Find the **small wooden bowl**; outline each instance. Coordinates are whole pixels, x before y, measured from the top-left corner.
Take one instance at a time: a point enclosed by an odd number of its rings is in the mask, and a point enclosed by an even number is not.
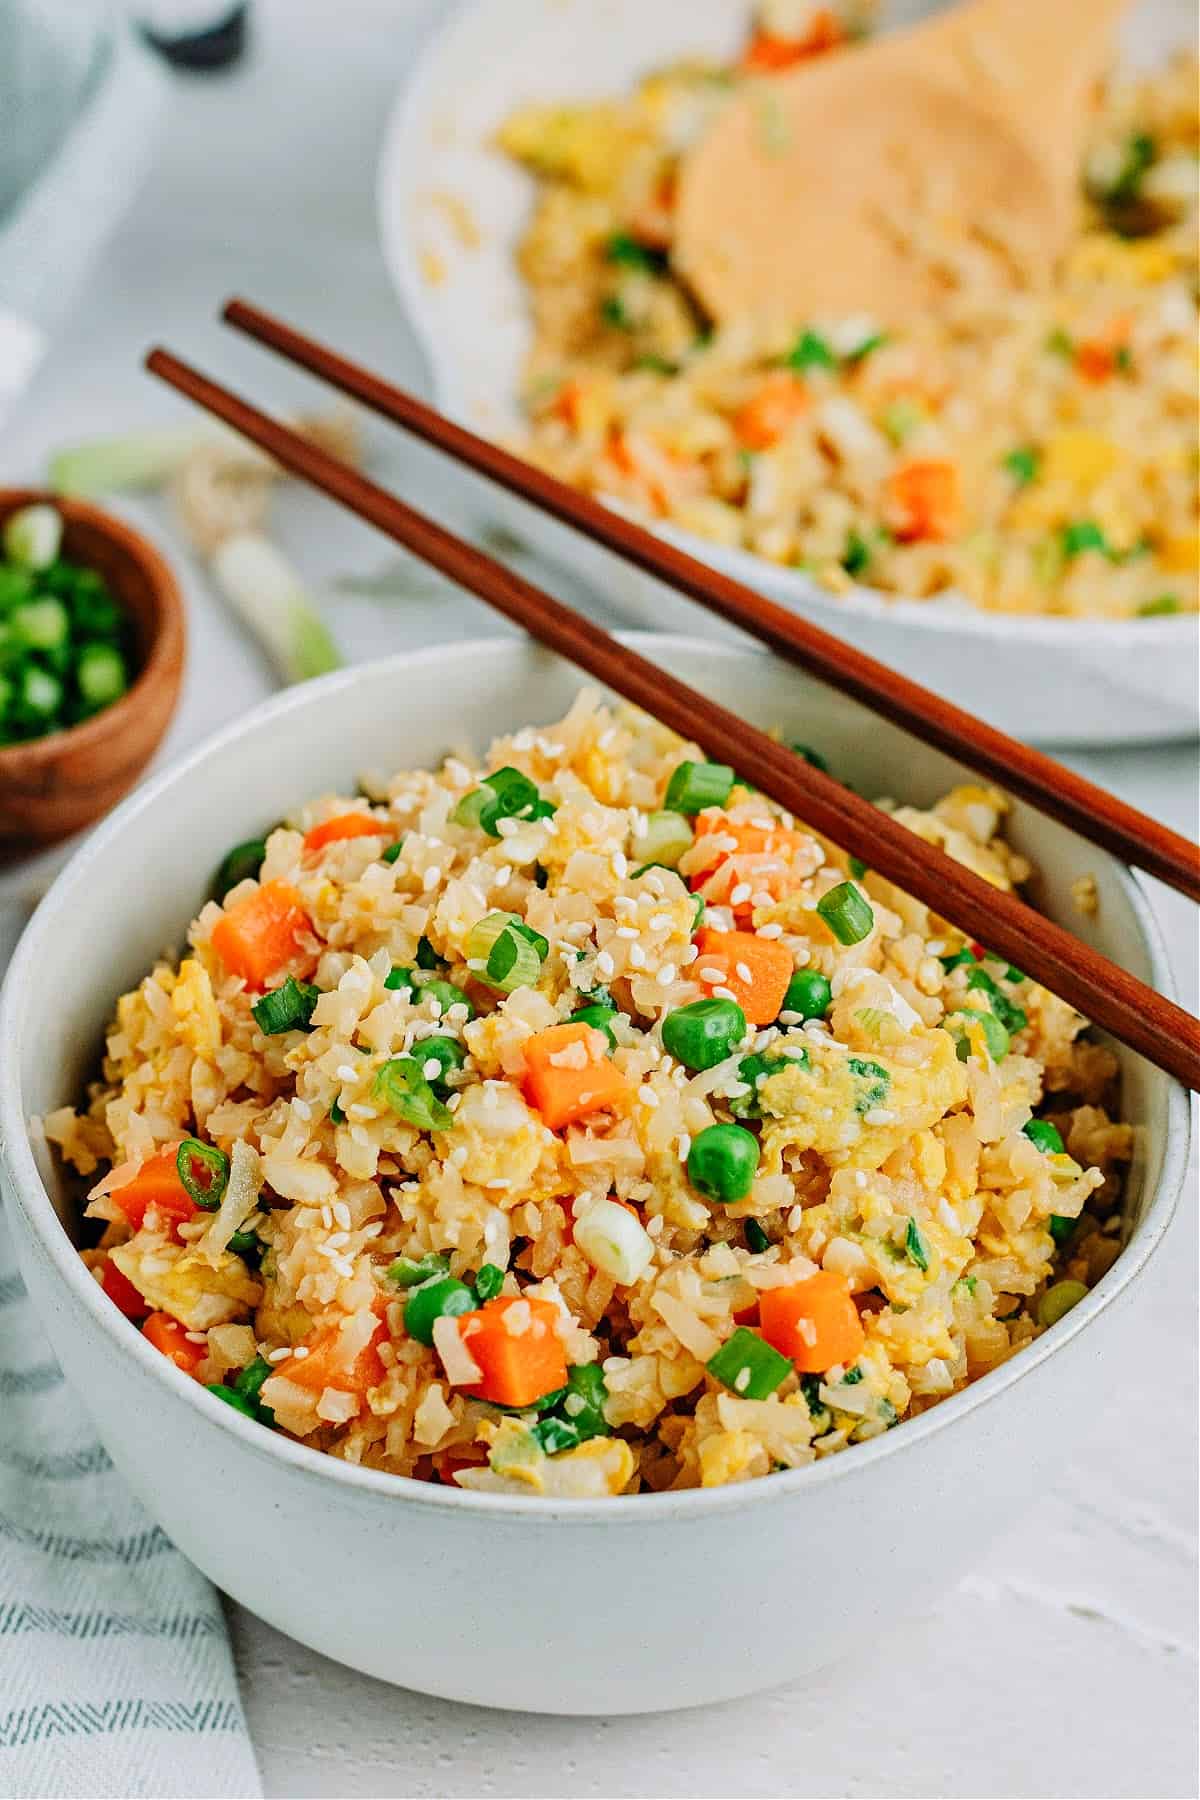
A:
[[[40,501],[54,505],[64,518],[63,556],[100,573],[133,623],[136,676],[124,697],[79,725],[26,742],[0,748],[0,843],[47,843],[75,833],[107,812],[134,783],[158,746],[176,706],[183,670],[186,637],[183,602],[176,580],[162,557],[143,536],[119,519],[91,505],[32,490],[0,489],[0,525],[17,509]]]

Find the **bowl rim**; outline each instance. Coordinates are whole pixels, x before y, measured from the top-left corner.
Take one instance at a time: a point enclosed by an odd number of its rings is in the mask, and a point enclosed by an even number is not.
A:
[[[960,596],[937,597],[921,602],[860,584],[837,596],[800,570],[785,568],[743,548],[728,548],[671,523],[640,519],[641,523],[700,560],[752,588],[765,582],[785,604],[800,605],[833,621],[855,618],[936,635],[953,629],[984,642],[1013,639],[1049,651],[1086,648],[1102,654],[1139,651],[1147,644],[1189,655],[1200,633],[1200,612],[1117,619],[993,611],[975,607]],[[387,274],[398,292],[430,377],[435,404],[459,423],[488,436],[463,399],[455,357],[441,340],[437,291],[424,282],[412,232],[406,171],[423,167],[421,125],[437,103],[437,78],[448,40],[470,30],[470,19],[488,8],[488,0],[454,0],[423,39],[385,119],[376,166],[375,197],[377,222]]]
[[[69,746],[72,753],[100,745],[121,732],[143,704],[148,690],[169,677],[173,663],[182,662],[186,639],[184,605],[178,580],[163,554],[143,532],[113,512],[88,501],[47,490],[0,486],[0,522],[12,512],[28,505],[52,505],[68,526],[74,521],[91,526],[104,534],[145,571],[155,597],[156,609],[147,653],[132,684],[119,699],[77,724],[39,737],[0,747],[0,781],[30,775]]]
[[[974,1409],[994,1403],[1083,1330],[1141,1275],[1172,1221],[1182,1186],[1190,1145],[1190,1108],[1182,1087],[1167,1076],[1167,1125],[1161,1174],[1132,1238],[1107,1274],[1066,1317],[996,1369],[889,1433],[798,1470],[778,1473],[772,1479],[708,1489],[579,1500],[471,1492],[351,1464],[270,1431],[239,1415],[155,1351],[112,1305],[85,1267],[62,1225],[37,1168],[21,1094],[20,1058],[0,1057],[0,1149],[15,1198],[39,1255],[64,1286],[68,1305],[79,1305],[119,1351],[141,1361],[144,1372],[212,1425],[231,1432],[257,1457],[318,1483],[327,1481],[363,1496],[434,1507],[455,1514],[628,1525],[799,1498],[811,1485],[850,1479],[882,1459],[904,1454]],[[432,646],[342,670],[284,691],[232,722],[153,776],[117,806],[73,854],[38,906],[12,957],[0,994],[0,1043],[16,1043],[19,1015],[36,975],[59,908],[86,890],[89,871],[104,859],[129,822],[202,776],[206,762],[248,738],[278,730],[301,716],[320,716],[325,700],[368,678],[391,686],[463,655],[550,655],[523,638],[483,636]],[[1140,877],[1116,865],[1150,956],[1152,979],[1162,993],[1173,995],[1174,983],[1162,935]],[[749,646],[703,643],[684,634],[620,633],[650,655],[702,649],[706,657],[729,663],[769,654]]]

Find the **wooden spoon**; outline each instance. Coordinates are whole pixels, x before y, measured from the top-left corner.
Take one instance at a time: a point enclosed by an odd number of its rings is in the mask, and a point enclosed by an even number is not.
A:
[[[1108,59],[1111,28],[1129,0],[963,0],[924,24],[747,84],[684,159],[680,174],[674,263],[716,320],[752,314],[790,322],[821,314],[868,311],[882,320],[912,317],[944,294],[947,272],[907,241],[910,232],[968,231],[980,268],[998,287],[1036,284],[1047,276],[1064,247],[1075,215],[1083,134],[1094,86]]]

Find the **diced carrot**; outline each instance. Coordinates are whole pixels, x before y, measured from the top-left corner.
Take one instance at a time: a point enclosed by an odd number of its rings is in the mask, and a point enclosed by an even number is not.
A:
[[[286,882],[272,880],[228,909],[212,930],[212,946],[231,973],[241,976],[251,988],[263,989],[268,978],[296,954],[296,936],[310,927],[298,892]]]
[[[749,450],[767,450],[785,436],[792,423],[806,411],[809,405],[809,395],[805,383],[789,372],[780,370],[770,374],[734,414],[733,426],[740,443]]]
[[[150,1313],[142,1328],[143,1334],[153,1346],[175,1363],[185,1374],[193,1375],[207,1356],[207,1344],[191,1342],[184,1326],[169,1314],[159,1311]]]
[[[550,1129],[557,1130],[598,1110],[620,1107],[628,1099],[629,1085],[607,1056],[608,1043],[603,1031],[582,1022],[566,1022],[537,1033],[525,1043],[525,1094]]]
[[[325,821],[312,828],[304,837],[304,850],[311,852],[319,850],[331,842],[359,837],[386,835],[388,828],[382,821],[364,812],[357,811],[340,815]]]
[[[144,1318],[151,1308],[139,1291],[110,1258],[104,1262],[100,1285],[107,1296],[127,1318],[138,1320]]]
[[[906,462],[894,471],[887,484],[886,520],[902,541],[944,541],[954,535],[960,525],[962,510],[961,478],[957,465],[944,458]]]
[[[1077,346],[1074,359],[1077,370],[1088,381],[1098,384],[1110,379],[1120,365],[1120,353],[1126,348],[1133,323],[1133,314],[1123,313],[1113,318],[1103,332],[1095,338],[1082,340]]]
[[[131,1180],[112,1191],[112,1198],[134,1232],[142,1229],[148,1211],[153,1208],[160,1222],[172,1231],[177,1225],[190,1219],[198,1209],[179,1177],[177,1166],[178,1145],[173,1145],[143,1163]]]
[[[780,1353],[789,1357],[802,1373],[821,1373],[836,1364],[851,1364],[865,1342],[865,1334],[845,1276],[824,1269],[801,1283],[764,1290],[760,1296],[760,1320],[763,1337]]]
[[[559,1312],[552,1302],[538,1297],[498,1296],[477,1310],[461,1315],[457,1322],[462,1343],[483,1374],[480,1383],[462,1389],[466,1394],[500,1405],[522,1407],[565,1384],[568,1375],[565,1350],[557,1328]]]
[[[742,56],[742,69],[753,73],[774,73],[785,69],[804,59],[833,48],[844,40],[844,32],[840,22],[832,11],[822,8],[815,13],[804,35],[799,38],[784,38],[765,31],[756,32]]]
[[[757,894],[765,893],[778,900],[794,885],[793,861],[799,851],[809,848],[809,841],[803,833],[780,826],[763,827],[744,819],[734,820],[718,809],[709,809],[696,816],[695,833],[697,840],[713,834],[734,840],[737,848],[721,850],[705,868],[693,871],[688,880],[693,891],[701,893],[708,903],[730,906],[738,924],[750,924]],[[740,887],[749,887],[750,893],[735,904],[731,896]]]
[[[721,986],[732,992],[750,1024],[766,1025],[778,1018],[794,969],[793,954],[777,941],[763,938],[751,932],[722,932],[704,927],[694,940],[700,953],[693,967],[698,979],[708,987]],[[705,976],[705,970],[719,971],[719,979],[715,981]]]
[[[379,1385],[386,1371],[378,1350],[379,1343],[387,1334],[386,1322],[381,1319],[372,1336],[351,1362],[347,1362],[342,1345],[340,1322],[324,1327],[305,1342],[305,1356],[293,1355],[276,1366],[272,1372],[317,1395],[329,1386],[364,1398],[369,1389]]]

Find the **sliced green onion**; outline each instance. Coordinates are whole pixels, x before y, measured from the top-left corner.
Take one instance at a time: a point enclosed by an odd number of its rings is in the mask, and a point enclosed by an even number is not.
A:
[[[927,1244],[914,1218],[908,1217],[905,1238],[905,1255],[920,1271],[927,1272],[929,1265],[929,1253]]]
[[[331,1105],[329,1111],[329,1120],[336,1125],[345,1124],[347,1115],[338,1102],[334,1101]]]
[[[404,840],[400,838],[385,848],[381,855],[380,860],[390,865],[395,863],[402,853]]]
[[[207,1391],[244,1416],[259,1421],[260,1410],[257,1404],[241,1395],[231,1386],[219,1383],[207,1384]]]
[[[947,974],[961,966],[975,965],[978,960],[969,948],[965,947],[954,953],[937,958]]]
[[[413,969],[402,965],[394,965],[384,980],[385,989],[395,992],[399,992],[408,989],[416,993],[416,984]]]
[[[815,368],[836,369],[838,360],[828,342],[820,335],[810,330],[804,330],[785,359],[787,366],[799,371]]]
[[[253,1267],[258,1267],[266,1250],[266,1246],[255,1230],[239,1229],[232,1234],[227,1243],[228,1250],[242,1258]]]
[[[1110,547],[1103,529],[1093,520],[1087,519],[1068,523],[1062,528],[1060,541],[1063,553],[1069,559],[1087,550],[1096,550],[1106,555],[1110,555]]]
[[[734,1001],[722,998],[707,998],[693,1002],[669,1012],[663,1020],[661,1028],[663,1045],[669,1054],[691,1071],[696,1072],[710,1068],[723,1061],[746,1034],[747,1024],[744,1012]]]
[[[726,805],[736,778],[731,766],[708,762],[701,763],[686,761],[678,765],[670,778],[664,800],[665,810],[691,816],[708,807]]]
[[[845,548],[841,560],[841,565],[848,575],[855,576],[861,574],[869,565],[871,554],[870,549],[866,541],[857,530],[852,528],[848,534]]]
[[[417,1260],[402,1255],[394,1259],[387,1269],[386,1280],[393,1286],[405,1289],[415,1287],[435,1277],[449,1273],[449,1259],[442,1254],[430,1253]]]
[[[854,856],[849,856],[848,861],[850,873],[855,880],[861,880],[868,872],[868,865],[860,859]]]
[[[1061,1248],[1073,1234],[1080,1221],[1076,1218],[1069,1218],[1063,1215],[1051,1214],[1048,1220],[1048,1229],[1056,1247]]]
[[[421,1064],[411,1055],[390,1059],[381,1066],[375,1078],[374,1090],[400,1118],[420,1130],[441,1131],[449,1129],[453,1122],[453,1115],[436,1094],[422,1072]]]
[[[1039,471],[1041,456],[1040,450],[1033,446],[1017,447],[1002,458],[1002,465],[1013,477],[1019,489],[1032,483],[1037,477]]]
[[[109,644],[89,643],[81,649],[76,664],[75,673],[81,699],[89,712],[99,711],[118,700],[127,690],[128,677],[125,659],[115,647]]]
[[[223,858],[214,877],[212,892],[214,898],[220,903],[231,889],[245,880],[258,878],[266,853],[266,839],[256,838],[235,845]]]
[[[761,1254],[770,1248],[771,1240],[768,1234],[759,1221],[753,1218],[749,1218],[744,1221],[744,1236],[747,1247],[753,1254]]]
[[[1047,352],[1069,358],[1074,356],[1074,341],[1062,326],[1057,326],[1051,330],[1045,341],[1044,347]]]
[[[843,355],[844,363],[853,366],[858,364],[888,341],[888,334],[876,330]]]
[[[1023,1128],[1023,1132],[1040,1151],[1047,1154],[1063,1154],[1065,1150],[1064,1142],[1057,1128],[1050,1121],[1033,1118],[1028,1121]]]
[[[1086,1297],[1088,1290],[1083,1282],[1076,1280],[1063,1280],[1053,1285],[1044,1292],[1039,1301],[1038,1308],[1039,1323],[1048,1328],[1057,1322]]]
[[[257,1403],[261,1388],[272,1372],[271,1366],[263,1356],[259,1355],[235,1376],[232,1383],[234,1390],[246,1399]]]
[[[645,859],[645,863],[673,868],[693,842],[693,829],[680,811],[660,810],[649,813],[644,835],[635,841],[638,854]]]
[[[550,1415],[531,1426],[531,1435],[548,1457],[577,1447],[583,1441],[576,1424],[572,1421]]]
[[[1167,593],[1158,596],[1141,604],[1137,610],[1138,617],[1148,617],[1174,615],[1182,611],[1180,599],[1175,594]]]
[[[773,1393],[793,1370],[791,1361],[773,1348],[758,1333],[740,1325],[706,1364],[709,1373],[726,1387],[741,1397],[761,1400]]]
[[[481,828],[491,836],[500,837],[499,822],[506,818],[527,819],[549,816],[555,811],[552,803],[544,801],[533,781],[515,768],[507,766],[486,777],[480,787],[465,795],[449,815],[452,823]]]
[[[57,712],[62,703],[64,690],[61,682],[49,672],[31,664],[22,671],[18,702],[18,708],[37,721],[48,719]]]
[[[321,990],[312,984],[301,982],[289,975],[281,986],[263,995],[251,1008],[255,1020],[264,1035],[274,1035],[292,1030],[308,1028]]]
[[[341,667],[342,658],[327,628],[292,569],[275,545],[262,535],[250,531],[235,533],[223,540],[212,556],[210,566],[222,593],[262,645],[286,683],[302,681]]]
[[[15,643],[27,649],[49,652],[59,650],[66,642],[71,628],[67,610],[62,601],[52,596],[28,601],[16,607],[9,616],[9,623]],[[118,658],[123,677],[124,667],[123,660]]]
[[[801,1050],[798,1055],[783,1056],[766,1053],[756,1053],[744,1058],[738,1066],[737,1080],[749,1086],[749,1093],[730,1097],[727,1103],[732,1114],[739,1119],[757,1119],[762,1116],[759,1089],[760,1083],[791,1066],[808,1067],[810,1063],[807,1051]]]
[[[872,931],[875,921],[872,907],[856,886],[850,881],[839,884],[828,892],[818,901],[816,910],[840,943],[849,946],[864,940]]]
[[[944,1025],[957,1039],[957,1056],[960,1061],[967,1061],[971,1054],[970,1038],[965,1026],[955,1021],[975,1021],[981,1026],[987,1051],[992,1061],[998,1064],[1007,1056],[1010,1046],[1009,1033],[993,1013],[964,1007],[948,1017]]]
[[[993,979],[982,967],[976,966],[970,972],[967,979],[967,989],[982,991],[988,995],[992,1010],[1001,1023],[1010,1034],[1014,1034],[1026,1027],[1027,1016],[1024,1010],[1006,996]]]
[[[487,915],[471,929],[465,945],[468,963],[473,966],[482,963],[481,978],[501,992],[511,992],[520,986],[536,984],[541,972],[543,957],[549,949],[547,940],[512,914],[494,912]]]
[[[757,1139],[741,1126],[721,1123],[703,1129],[693,1141],[687,1159],[687,1174],[694,1187],[712,1201],[723,1204],[739,1201],[749,1195],[759,1162],[759,1145]]]
[[[123,491],[162,488],[196,450],[220,450],[233,465],[267,473],[274,467],[256,447],[224,425],[206,419],[198,424],[147,430],[116,437],[92,440],[56,453],[49,459],[48,472],[50,485],[57,493],[81,497],[96,497]]]
[[[667,267],[667,257],[664,251],[645,246],[626,232],[617,232],[610,237],[605,246],[605,257],[610,263],[657,275],[665,274]]]
[[[428,938],[422,935],[418,942],[416,957],[416,966],[425,971],[432,971],[440,967],[440,960],[435,949]]]
[[[847,1065],[855,1081],[856,1088],[855,1107],[856,1112],[863,1114],[882,1104],[887,1097],[891,1081],[889,1072],[880,1064],[872,1060],[851,1055],[847,1060]]]
[[[176,1169],[182,1184],[195,1205],[206,1211],[218,1211],[229,1179],[230,1165],[228,1157],[218,1148],[194,1138],[187,1138],[180,1144],[176,1157]]]
[[[485,1303],[500,1293],[505,1277],[504,1271],[494,1264],[485,1263],[480,1267],[473,1284],[480,1304]]]
[[[3,549],[10,561],[24,568],[37,571],[47,569],[58,557],[62,542],[64,526],[62,516],[56,507],[42,502],[18,509],[9,516],[3,527]]]

